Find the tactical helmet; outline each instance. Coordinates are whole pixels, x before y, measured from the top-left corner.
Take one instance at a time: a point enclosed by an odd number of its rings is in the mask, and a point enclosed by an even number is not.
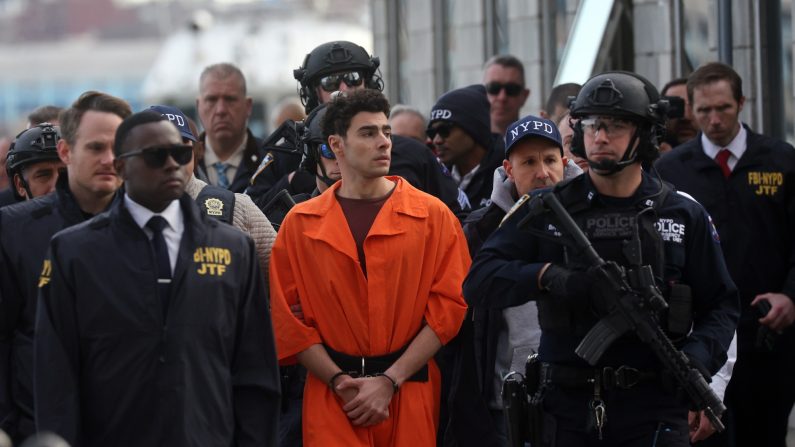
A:
[[[641,76],[630,72],[616,71],[603,73],[593,77],[586,82],[570,106],[570,113],[573,118],[580,118],[590,115],[601,115],[621,117],[631,120],[652,123],[665,123],[665,112],[662,108],[658,91],[653,84]]]
[[[570,115],[572,119],[577,120],[593,115],[611,116],[635,122],[639,128],[630,144],[634,144],[634,139],[640,139],[637,151],[631,154],[629,149],[625,154],[624,161],[633,162],[637,160],[644,162],[654,160],[658,155],[658,147],[665,131],[665,118],[669,104],[667,100],[661,99],[655,86],[645,78],[635,73],[620,71],[613,71],[595,75],[585,83],[579,93],[570,103]],[[572,126],[574,132],[571,149],[572,153],[582,158],[586,158],[582,127],[579,121]]]
[[[9,179],[13,179],[14,174],[21,173],[21,168],[27,164],[44,161],[55,161],[60,160],[57,151],[57,142],[61,137],[59,128],[49,123],[42,123],[20,132],[9,149],[6,168]]]
[[[317,83],[321,77],[335,73],[347,71],[358,71],[362,73],[366,87],[381,90],[383,89],[383,83],[380,76],[377,72],[380,62],[378,57],[370,56],[364,48],[354,43],[347,41],[334,41],[320,45],[307,54],[302,65],[293,72],[294,78],[300,82],[299,93],[307,113],[314,109],[318,104],[317,94],[315,90]]]
[[[311,111],[305,120],[302,134],[303,148],[302,168],[325,181],[333,183],[333,181],[327,177],[325,170],[321,162],[321,156],[322,146],[327,144],[326,140],[323,135],[321,123],[326,112],[327,107],[326,104],[321,104]],[[320,167],[320,173],[316,170]]]

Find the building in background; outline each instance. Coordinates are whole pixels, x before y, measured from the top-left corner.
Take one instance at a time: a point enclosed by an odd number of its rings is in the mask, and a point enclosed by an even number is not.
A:
[[[537,0],[370,0],[373,18],[374,49],[381,59],[387,93],[392,101],[412,105],[427,112],[441,93],[482,80],[482,64],[493,54],[509,53],[519,57],[525,64],[527,85],[532,91],[522,113],[538,113],[553,86],[565,82],[583,82],[593,74],[608,70],[631,70],[643,75],[660,87],[673,78],[685,76],[705,61],[720,60],[734,66],[745,81],[747,102],[741,118],[758,131],[792,141],[795,118],[793,111],[793,48],[791,0],[697,0]],[[725,15],[723,5],[730,5],[731,11]]]
[[[25,115],[41,104],[67,106],[84,90],[97,89],[124,98],[137,110],[154,103],[165,103],[179,106],[194,118],[199,74],[204,66],[219,62],[232,62],[240,67],[248,79],[248,89],[255,102],[250,122],[252,130],[259,136],[270,131],[270,108],[286,96],[298,96],[292,70],[300,65],[305,55],[321,42],[337,39],[355,40],[368,49],[372,48],[371,16],[368,0],[0,0],[0,130],[0,135],[14,135],[24,127]]]

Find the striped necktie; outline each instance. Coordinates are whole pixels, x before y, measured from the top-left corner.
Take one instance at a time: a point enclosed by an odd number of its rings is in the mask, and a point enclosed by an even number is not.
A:
[[[226,172],[229,166],[228,163],[218,162],[212,164],[215,169],[218,177],[217,186],[227,189],[229,188],[230,184],[229,178],[227,177]]]

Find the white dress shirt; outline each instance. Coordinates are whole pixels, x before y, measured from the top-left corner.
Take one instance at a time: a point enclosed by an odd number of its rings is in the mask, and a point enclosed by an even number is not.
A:
[[[174,200],[160,213],[156,213],[132,200],[126,192],[124,196],[125,205],[135,222],[146,234],[151,241],[153,233],[146,225],[152,216],[158,215],[164,218],[168,224],[163,230],[163,234],[167,247],[172,275],[175,268],[180,243],[184,228],[184,217],[178,200]]]
[[[243,153],[247,145],[248,134],[246,134],[241,144],[230,157],[222,161],[228,165],[225,173],[228,179],[230,185],[233,183],[237,170],[243,159]],[[214,151],[208,138],[205,138],[204,166],[206,167],[207,175],[211,185],[218,185],[218,174],[216,170],[213,166],[214,163],[221,161]]]
[[[744,127],[740,123],[740,130],[733,140],[725,148],[717,145],[707,138],[703,131],[701,134],[701,142],[704,153],[709,157],[714,160],[720,151],[724,149],[727,149],[732,153],[727,162],[728,167],[733,171],[737,163],[744,153],[746,149],[747,133]]]

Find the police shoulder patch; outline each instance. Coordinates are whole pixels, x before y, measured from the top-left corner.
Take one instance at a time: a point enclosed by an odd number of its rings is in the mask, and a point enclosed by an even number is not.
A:
[[[52,270],[51,263],[51,259],[44,259],[42,269],[40,276],[38,284],[38,288],[41,288],[47,285],[50,281]]]
[[[519,198],[519,199],[511,208],[500,222],[501,227],[512,215],[514,213],[532,198],[529,194],[526,194]]]
[[[262,173],[265,169],[268,166],[274,161],[274,157],[271,152],[268,152],[263,158],[261,162],[256,170],[252,176],[249,183],[253,185],[258,175]]]
[[[223,201],[217,198],[212,197],[205,199],[204,203],[208,215],[213,216],[223,216],[223,208],[224,206]]]

